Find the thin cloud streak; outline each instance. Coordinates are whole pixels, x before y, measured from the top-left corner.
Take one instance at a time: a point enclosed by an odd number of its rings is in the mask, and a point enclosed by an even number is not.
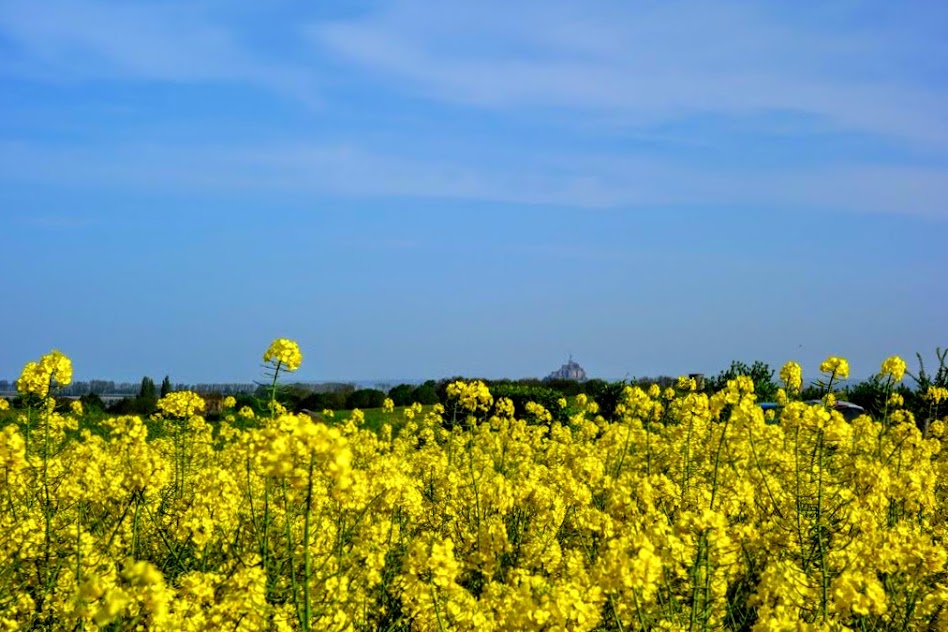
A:
[[[93,1],[51,0],[38,12],[35,3],[18,0],[9,0],[0,4],[0,33],[15,44],[14,53],[0,65],[0,74],[56,82],[99,80],[149,81],[181,83],[229,82],[244,83],[311,102],[318,101],[313,71],[286,60],[264,60],[239,39],[238,31],[205,14],[197,3],[134,4]]]
[[[606,16],[596,21],[556,3],[503,5],[504,20],[495,20],[499,8],[491,3],[466,4],[466,8],[402,1],[377,14],[343,22],[311,24],[307,31],[316,45],[392,81],[404,82],[438,100],[489,108],[529,107],[598,110],[646,125],[705,112],[747,114],[762,111],[786,111],[821,117],[836,128],[892,136],[919,143],[948,141],[948,100],[945,95],[891,73],[880,77],[853,70],[878,68],[891,52],[888,40],[814,32],[782,25],[750,7],[690,2],[633,10],[605,2]],[[490,52],[469,43],[475,38],[505,52]]]
[[[774,210],[810,209],[917,216],[948,220],[948,168],[877,165],[849,165],[814,168],[803,167],[759,170],[683,167],[672,163],[618,156],[563,156],[557,160],[515,156],[510,164],[488,166],[408,157],[344,145],[296,144],[203,147],[166,145],[86,147],[64,147],[17,143],[0,143],[0,181],[76,187],[178,193],[199,192],[228,195],[233,192],[332,195],[361,199],[391,197],[447,199],[599,209],[634,208],[653,209],[666,206],[738,206]]]

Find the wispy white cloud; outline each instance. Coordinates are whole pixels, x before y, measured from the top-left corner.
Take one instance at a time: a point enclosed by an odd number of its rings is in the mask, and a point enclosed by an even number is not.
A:
[[[948,143],[948,91],[936,82],[945,70],[935,65],[927,78],[917,70],[948,54],[945,37],[884,25],[873,30],[854,28],[860,9],[855,8],[845,29],[831,19],[833,8],[802,19],[779,3],[740,3],[691,0],[651,3],[598,0],[577,4],[560,0],[508,2],[429,2],[425,0],[393,0],[344,20],[313,19],[304,8],[259,25],[221,1],[117,2],[113,0],[44,0],[41,12],[31,0],[1,0],[0,38],[11,44],[0,63],[0,74],[64,81],[95,79],[200,83],[235,81],[314,103],[320,100],[323,84],[357,73],[363,83],[442,101],[492,109],[526,108],[582,111],[583,118],[647,128],[658,123],[706,113],[743,116],[768,111],[797,113],[837,129],[878,134],[930,145]],[[261,45],[253,36],[261,26],[282,45]],[[925,10],[917,7],[916,23],[926,23]]]
[[[921,54],[948,53],[948,45],[938,39],[917,41],[883,25],[874,30],[834,29],[832,20],[798,19],[774,5],[691,1],[657,3],[532,1],[434,2],[395,0],[344,20],[286,19],[266,22],[267,36],[293,32],[310,45],[261,45],[222,2],[115,2],[111,0],[47,0],[42,11],[26,0],[0,0],[0,42],[10,54],[0,61],[0,74],[60,81],[109,80],[130,82],[241,83],[307,100],[317,98],[316,82],[329,72],[344,74],[361,95],[376,89],[409,94],[417,120],[435,112],[440,123],[408,130],[387,129],[384,148],[368,138],[357,115],[345,119],[346,128],[329,130],[313,119],[303,136],[343,140],[287,143],[260,134],[225,145],[171,142],[132,123],[124,136],[154,140],[122,145],[101,138],[85,145],[0,140],[0,178],[6,181],[145,191],[262,191],[362,197],[422,197],[604,209],[680,205],[737,205],[767,208],[815,208],[947,217],[948,185],[948,91],[916,69]],[[713,157],[781,137],[805,139],[815,131],[849,131],[885,137],[885,143],[922,148],[925,159],[903,164],[888,153],[888,163],[841,150],[831,164],[815,165],[788,152],[779,171],[743,162],[742,166],[713,163]],[[492,110],[504,124],[477,139],[446,103]],[[523,116],[553,110],[558,114],[537,124],[536,136],[524,139],[506,135]],[[584,130],[622,128],[623,140],[634,138],[662,151],[622,148]],[[201,137],[202,129],[169,118],[158,121],[159,129],[175,128],[175,138]],[[751,131],[722,152],[715,145],[741,120]],[[242,119],[248,128],[270,111]],[[367,117],[385,115],[363,101]],[[574,121],[571,139],[558,137]]]
[[[311,24],[309,34],[320,47],[392,81],[440,100],[491,108],[521,107],[581,109],[646,124],[702,113],[744,114],[769,110],[794,112],[819,117],[838,128],[887,135],[925,143],[948,141],[947,93],[913,80],[892,62],[906,42],[878,33],[819,31],[813,25],[768,15],[759,4],[704,3],[695,1],[641,4],[618,2],[567,3],[553,2],[502,3],[490,1],[459,4],[400,0],[373,14],[345,21]]]
[[[739,206],[767,210],[818,209],[860,213],[899,214],[948,219],[948,168],[926,168],[883,165],[850,165],[753,170],[714,166],[686,167],[672,162],[605,155],[590,156],[570,155],[532,159],[517,155],[508,163],[489,166],[454,160],[413,157],[350,146],[307,143],[255,146],[131,145],[99,147],[70,147],[0,142],[0,181],[51,184],[59,186],[177,193],[204,192],[214,194],[255,193],[322,196],[331,195],[365,199],[391,197],[449,199],[526,204],[540,204],[587,209],[654,209],[667,206]]]
[[[205,2],[130,3],[107,0],[50,0],[39,6],[28,0],[4,0],[0,5],[0,35],[14,45],[0,65],[1,74],[65,82],[88,80],[154,81],[188,83],[223,81],[245,83],[307,99],[315,99],[313,73],[291,60],[266,60],[240,39],[238,32],[219,17],[209,13]]]

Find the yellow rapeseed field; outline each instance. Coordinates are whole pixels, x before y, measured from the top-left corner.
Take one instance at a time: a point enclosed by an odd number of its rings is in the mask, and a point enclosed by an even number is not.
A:
[[[444,408],[387,413],[392,421],[376,433],[362,427],[359,412],[329,425],[286,412],[272,397],[269,415],[258,416],[229,398],[223,422],[205,421],[203,399],[191,392],[172,393],[160,400],[158,422],[125,415],[103,422],[106,432],[90,432],[80,407],[57,413],[51,397],[73,377],[70,358],[55,352],[25,366],[17,387],[30,406],[0,412],[9,423],[0,430],[0,629],[107,630],[928,630],[948,630],[948,489],[945,421],[934,421],[925,437],[895,396],[884,419],[858,418],[850,423],[826,406],[798,402],[803,372],[791,362],[781,370],[783,411],[777,424],[764,419],[749,378],[737,378],[715,394],[697,393],[693,380],[681,379],[673,389],[626,387],[613,419],[604,419],[593,400],[559,401],[570,421],[560,424],[538,403],[516,419],[511,400],[495,400],[485,384],[456,382],[447,389],[463,418],[443,424]],[[294,341],[279,339],[265,352],[275,394],[279,375],[299,367],[303,357]],[[850,371],[845,359],[830,357],[822,365],[828,393]],[[890,388],[904,377],[905,362],[889,357],[881,371]],[[936,388],[928,395],[936,405],[948,396]]]

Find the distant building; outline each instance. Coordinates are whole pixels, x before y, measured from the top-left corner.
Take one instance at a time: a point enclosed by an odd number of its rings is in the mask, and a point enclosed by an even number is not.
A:
[[[702,373],[690,373],[688,378],[694,379],[696,383],[696,390],[700,391],[704,390],[705,386],[705,375]]]
[[[568,362],[559,369],[553,372],[547,376],[546,380],[568,380],[585,381],[587,377],[586,371],[577,363],[573,359],[571,355]]]

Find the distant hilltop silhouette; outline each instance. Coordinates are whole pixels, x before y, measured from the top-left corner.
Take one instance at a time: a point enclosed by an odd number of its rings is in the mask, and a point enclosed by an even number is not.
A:
[[[585,381],[587,377],[586,371],[576,362],[575,362],[570,354],[569,361],[559,369],[553,372],[547,376],[546,380],[568,380]]]

